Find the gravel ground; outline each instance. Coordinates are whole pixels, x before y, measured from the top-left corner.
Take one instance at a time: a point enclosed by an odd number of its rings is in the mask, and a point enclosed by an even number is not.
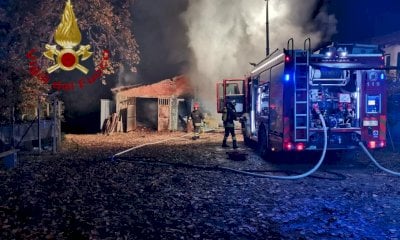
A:
[[[184,133],[159,133],[139,131],[130,134],[98,135],[66,135],[62,151],[55,156],[45,152],[40,156],[21,153],[19,157],[19,166],[11,170],[0,170],[0,239],[400,239],[400,200],[399,177],[386,174],[375,167],[358,151],[347,154],[330,154],[320,169],[311,176],[298,180],[275,180],[267,178],[257,178],[222,170],[217,166],[222,166],[268,174],[283,175],[302,173],[313,167],[319,156],[304,155],[290,156],[285,159],[281,156],[269,161],[261,159],[239,139],[240,152],[247,154],[245,161],[234,161],[227,158],[226,149],[219,148],[223,133],[204,133],[199,140],[193,141]],[[399,154],[386,150],[374,154],[385,166],[400,171]],[[135,146],[162,141],[171,138],[175,139],[137,148],[110,161],[113,154]]]

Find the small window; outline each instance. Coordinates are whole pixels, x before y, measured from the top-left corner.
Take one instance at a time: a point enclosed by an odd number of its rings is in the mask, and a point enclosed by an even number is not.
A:
[[[242,94],[242,89],[240,88],[238,83],[227,83],[226,88],[226,93],[227,95],[231,95]]]

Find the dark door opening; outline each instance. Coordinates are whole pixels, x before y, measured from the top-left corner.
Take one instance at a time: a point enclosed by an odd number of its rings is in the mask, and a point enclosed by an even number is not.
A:
[[[187,122],[188,116],[190,113],[190,107],[187,101],[183,100],[184,101],[178,101],[178,130],[183,131],[187,129]]]
[[[136,98],[136,123],[138,128],[147,128],[153,130],[157,130],[158,128],[158,99],[156,98],[138,98],[140,97]]]

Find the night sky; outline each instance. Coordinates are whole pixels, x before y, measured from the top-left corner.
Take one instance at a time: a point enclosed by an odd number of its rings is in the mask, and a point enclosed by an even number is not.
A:
[[[140,47],[141,53],[141,62],[138,69],[139,73],[136,77],[135,81],[150,83],[174,76],[184,72],[188,66],[188,59],[191,53],[187,46],[187,39],[185,26],[181,19],[181,14],[188,8],[188,0],[136,0],[133,12],[134,32]],[[317,8],[327,7],[329,13],[334,14],[337,21],[337,33],[331,37],[331,41],[346,42],[364,42],[369,40],[372,36],[382,35],[397,31],[400,31],[400,0],[320,0],[315,12],[320,10]],[[269,0],[270,2],[281,0]],[[251,0],[254,1],[265,1],[263,0]]]
[[[382,1],[374,0],[329,0],[328,2],[330,12],[334,13],[338,22],[337,26],[338,32],[333,38],[333,40],[344,41],[362,41],[372,37],[386,34],[400,30],[400,26],[399,22],[400,18],[400,1],[396,0],[380,0]]]

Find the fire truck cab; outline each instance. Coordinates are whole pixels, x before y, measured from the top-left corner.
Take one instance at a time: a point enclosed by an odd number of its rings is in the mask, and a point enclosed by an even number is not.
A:
[[[353,44],[333,44],[312,53],[310,49],[293,49],[293,39],[289,39],[287,49],[276,51],[255,66],[248,76],[243,79],[226,79],[217,84],[217,109],[220,113],[225,103],[234,99],[236,103],[236,109],[242,120],[242,132],[246,143],[252,141],[256,142],[260,155],[265,155],[269,152],[315,150],[321,150],[324,142],[323,127],[317,113],[317,109],[322,113],[328,130],[328,150],[343,149],[351,149],[357,147],[360,140],[371,149],[386,147],[386,90],[383,52],[375,45]],[[309,45],[309,39],[303,43]]]

